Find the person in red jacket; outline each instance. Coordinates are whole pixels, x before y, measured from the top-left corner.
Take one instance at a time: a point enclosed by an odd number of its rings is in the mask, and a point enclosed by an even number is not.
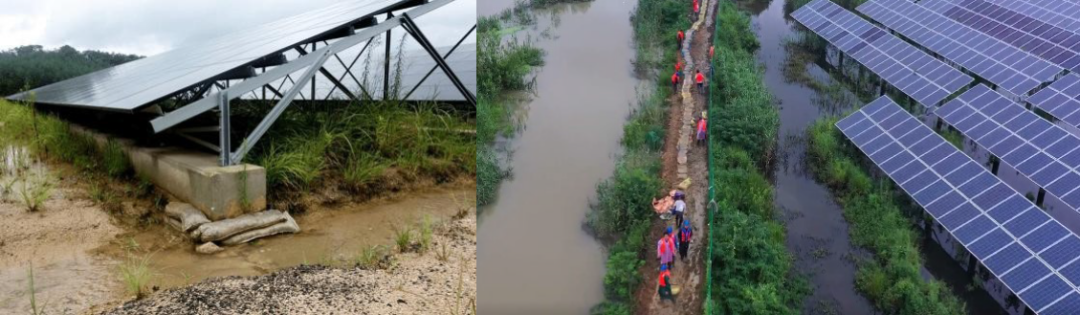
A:
[[[678,30],[677,35],[677,47],[680,51],[681,49],[681,45],[684,39],[684,33],[680,30]]]
[[[709,59],[712,60],[714,56],[714,46],[710,46],[709,51]]]
[[[695,70],[696,75],[695,76],[695,81],[697,84],[699,92],[703,95],[704,95],[704,83],[705,79],[703,74],[701,74],[700,70]]]
[[[672,294],[671,281],[671,274],[667,267],[668,266],[661,265],[661,270],[658,277],[658,293],[660,297],[661,302],[666,299],[672,301],[672,303],[675,303],[674,295]]]
[[[680,258],[685,262],[688,252],[689,246],[693,232],[689,220],[685,220],[687,221],[683,221],[683,226],[679,232],[679,250]]]
[[[696,141],[698,145],[704,145],[706,140],[707,124],[706,117],[702,116],[699,120],[697,126],[697,137]]]
[[[677,70],[672,76],[671,79],[673,86],[673,93],[677,94],[678,92],[679,78]]]
[[[680,60],[677,60],[675,67],[675,73],[678,75],[679,79],[680,81],[681,79],[681,70],[682,64]]]

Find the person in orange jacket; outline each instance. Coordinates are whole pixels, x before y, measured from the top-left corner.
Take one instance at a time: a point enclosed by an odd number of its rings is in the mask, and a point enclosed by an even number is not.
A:
[[[695,80],[698,87],[699,93],[703,94],[704,96],[704,83],[705,79],[703,74],[701,74],[700,70],[695,70],[696,75],[695,76]]]
[[[705,144],[707,129],[707,122],[706,117],[702,116],[699,120],[697,126],[697,137],[696,141],[698,145],[703,145]]]
[[[677,71],[672,75],[671,79],[673,86],[673,93],[678,94],[679,76]]]
[[[681,49],[681,45],[684,39],[684,33],[680,30],[678,30],[677,33],[677,47],[680,51]]]
[[[675,301],[672,291],[671,278],[671,274],[666,265],[662,265],[660,268],[660,272],[658,278],[658,293],[662,302],[665,299],[670,300],[674,305]]]

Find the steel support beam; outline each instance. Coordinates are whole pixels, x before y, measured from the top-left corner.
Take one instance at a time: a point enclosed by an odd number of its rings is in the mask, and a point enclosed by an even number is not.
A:
[[[331,54],[332,50],[324,50],[313,53],[319,57],[302,76],[298,78],[298,84],[293,87],[271,110],[255,128],[252,132],[242,143],[236,152],[232,152],[224,153],[230,157],[224,162],[229,162],[229,164],[223,163],[223,165],[231,165],[232,161],[240,162],[251,148],[265,133],[292,101],[296,95],[307,81],[314,79],[317,72],[328,59]],[[223,150],[230,147],[222,146]]]
[[[258,88],[264,85],[277,80],[288,74],[305,68],[317,59],[317,54],[310,54],[298,58],[286,64],[274,68],[260,75],[242,81],[228,89],[231,95],[240,95]],[[217,101],[211,98],[204,98],[150,121],[155,133],[159,133],[214,108]],[[358,32],[352,36],[346,37],[322,48],[337,53],[367,40],[403,23],[401,17],[394,17],[376,25]],[[435,0],[428,3],[412,9],[409,13],[413,16],[420,16],[439,8],[454,0]]]
[[[383,93],[382,99],[385,100],[389,99],[390,85],[390,70],[391,48],[391,44],[392,40],[391,35],[391,30],[387,30],[386,33],[385,51],[384,68],[384,78]],[[387,12],[387,20],[393,18],[392,12]]]
[[[357,101],[361,101],[357,96],[350,91],[331,73],[326,69],[320,65],[319,72],[322,74],[334,84],[335,89],[339,88],[351,99]],[[308,54],[308,52],[299,46],[294,48],[302,55]],[[312,88],[312,100],[314,100],[315,90],[314,81],[314,77],[312,80],[313,83]],[[327,100],[334,91],[333,89],[327,94]],[[347,68],[346,71],[350,71]],[[336,54],[333,55],[336,57]]]
[[[439,68],[437,64],[431,68],[413,87],[402,99],[407,100],[433,73],[433,72]],[[448,58],[463,42],[471,34],[475,31],[477,26],[474,23],[474,26],[460,38],[458,42],[445,54],[443,56],[444,59]]]
[[[224,166],[232,165],[231,156],[231,120],[229,106],[230,99],[228,91],[223,91],[217,95],[217,97],[220,119],[219,144],[220,150],[220,163]]]
[[[369,40],[356,56],[352,62],[347,67],[344,61],[337,55],[339,54],[334,54],[335,59],[338,61],[345,70],[345,72],[339,79],[338,77],[338,81],[344,80],[346,76],[350,76],[364,94],[367,99],[373,99],[373,97],[353,74],[352,69],[356,63],[370,45],[372,41]],[[337,87],[331,88],[331,94],[335,91]]]
[[[460,91],[467,101],[475,107],[477,102],[475,97],[460,80],[434,47],[427,39],[426,37],[415,23],[408,13],[402,13],[402,25],[404,29],[418,41],[429,54],[430,56],[445,73],[459,91]]]

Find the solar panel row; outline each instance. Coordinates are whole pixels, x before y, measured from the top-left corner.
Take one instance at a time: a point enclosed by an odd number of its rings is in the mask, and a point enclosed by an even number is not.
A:
[[[1076,52],[1080,50],[1080,35],[1065,30],[1058,27],[985,0],[951,0],[922,2],[925,6],[954,20],[1033,54],[1067,69],[1075,70],[1080,69],[1080,55]]]
[[[1080,282],[1080,238],[1009,187],[886,97],[881,97],[857,112],[839,121],[835,126],[943,226],[1030,308],[1042,314],[1069,314],[1080,308],[1080,294],[1074,285]]]
[[[1057,197],[1073,209],[1080,209],[1080,190],[1075,190],[1080,184],[1080,150],[1076,150],[1080,145],[1080,139],[982,85],[979,85],[941,107],[937,112],[940,117],[1006,163],[1015,168],[1049,193]]]
[[[1070,125],[1080,127],[1080,93],[1080,77],[1076,73],[1072,73],[1057,80],[1047,87],[1042,89],[1026,101],[1066,123]]]
[[[1012,93],[1018,95],[1024,95],[1043,82],[1051,81],[1062,69],[1021,50],[950,19],[919,5],[903,0],[873,0],[856,8],[861,12],[918,43]]]
[[[171,96],[189,87],[269,55],[283,51],[323,34],[341,28],[370,16],[408,5],[409,0],[360,0],[340,2],[327,7],[240,31],[223,35],[200,44],[183,46],[174,50],[35,89],[37,101],[46,104],[75,106],[129,112],[163,98]],[[11,97],[19,100],[22,96],[17,94]]]
[[[814,0],[792,13],[792,17],[830,42],[894,86],[924,105],[933,106],[971,82],[972,78],[907,43],[828,0]]]

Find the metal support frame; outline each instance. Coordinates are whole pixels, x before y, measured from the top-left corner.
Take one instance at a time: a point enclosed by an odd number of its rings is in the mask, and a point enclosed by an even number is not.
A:
[[[391,45],[392,39],[391,34],[391,30],[388,29],[386,32],[385,53],[384,64],[384,77],[383,92],[382,99],[388,99],[390,94],[390,71],[391,49]],[[391,12],[387,12],[387,21],[395,16]]]
[[[435,0],[412,8],[407,15],[393,16],[378,24],[359,30],[353,35],[345,37],[286,63],[272,68],[257,75],[232,84],[228,83],[216,93],[188,104],[151,121],[151,126],[156,134],[172,128],[190,119],[217,108],[220,115],[219,146],[221,165],[232,165],[241,161],[248,152],[301,91],[308,81],[312,79],[330,57],[364,41],[368,41],[395,27],[402,26],[421,42],[430,53],[434,49],[412,21],[410,16],[422,16],[455,0]],[[232,151],[229,101],[261,88],[274,89],[269,84],[283,78],[295,82],[291,87],[242,143],[236,152]],[[475,101],[438,54],[431,54],[436,61],[475,105]],[[290,74],[307,68],[303,76],[294,81]]]
[[[430,56],[444,72],[454,85],[462,94],[469,103],[475,107],[477,103],[475,96],[467,88],[456,75],[441,56],[432,44],[428,41],[426,37],[410,16],[408,12],[400,14],[403,18],[402,23],[403,28],[415,39],[420,43]]]
[[[329,79],[336,89],[339,88],[351,99],[357,101],[361,101],[358,97],[350,91],[331,73],[326,69],[320,65],[319,72],[328,79]],[[299,46],[294,48],[302,55],[307,55],[308,52]],[[312,78],[312,101],[315,97],[315,78]],[[345,70],[351,74],[350,68]],[[327,97],[332,94],[334,90],[332,90]],[[336,53],[332,55],[336,57]]]
[[[437,64],[431,68],[413,87],[402,99],[407,100],[433,73],[439,68]],[[447,53],[443,55],[443,58],[446,59],[463,43],[465,39],[476,30],[477,27],[475,23],[474,26],[462,36],[459,40]]]

